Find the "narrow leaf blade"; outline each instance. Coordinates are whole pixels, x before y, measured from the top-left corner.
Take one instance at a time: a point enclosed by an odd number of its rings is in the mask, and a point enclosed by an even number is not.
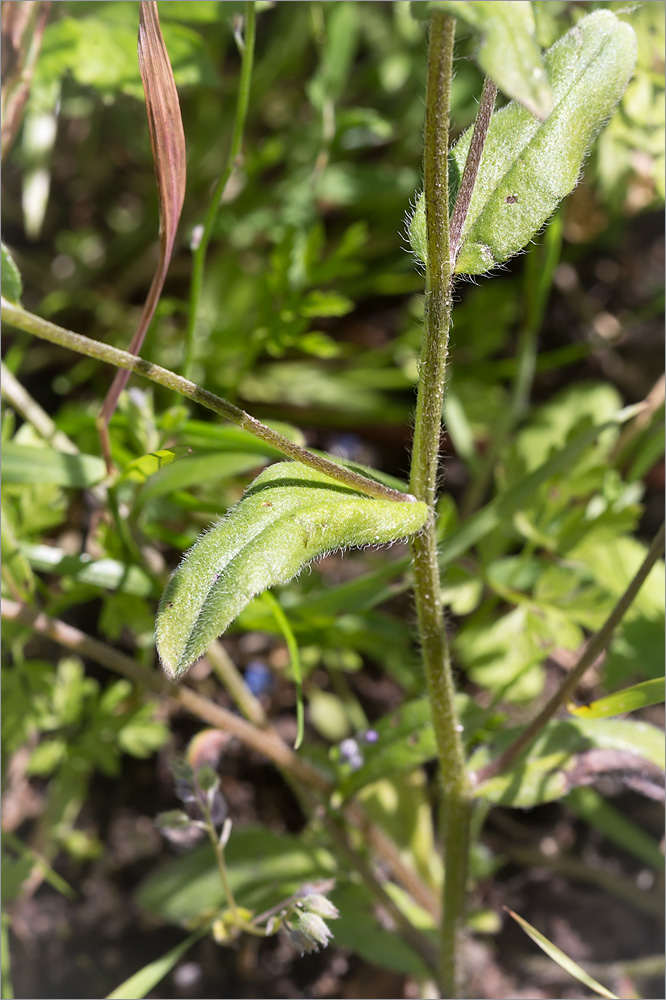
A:
[[[606,718],[633,711],[648,706],[664,702],[665,698],[664,683],[666,678],[662,677],[643,682],[594,701],[589,704],[567,706],[570,713],[581,718],[588,719]]]
[[[225,630],[254,596],[297,575],[301,569],[321,555],[349,546],[378,545],[409,536],[422,528],[427,516],[427,507],[421,503],[370,499],[301,464],[292,462],[273,464],[256,479],[241,502],[222,521],[200,537],[169,581],[159,608],[156,629],[158,651],[166,674],[178,680],[204,653],[209,644]]]
[[[148,964],[121,984],[107,996],[107,1000],[141,1000],[171,971],[186,952],[207,932],[207,928],[201,928],[195,932],[160,958]]]
[[[586,986],[608,1000],[619,1000],[616,996],[600,984],[528,922],[513,911],[505,907],[506,912],[516,921],[536,944],[563,969]]]
[[[9,441],[3,444],[2,454],[3,476],[5,484],[13,483],[32,484],[51,483],[67,487],[88,488],[102,481],[106,473],[104,463],[100,458],[91,455],[66,453],[49,448],[40,448]]]

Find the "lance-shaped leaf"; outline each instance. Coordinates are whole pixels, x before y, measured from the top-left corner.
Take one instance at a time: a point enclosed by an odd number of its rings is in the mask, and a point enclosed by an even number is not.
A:
[[[609,117],[631,79],[636,57],[636,39],[632,28],[604,9],[585,17],[546,52],[545,60],[554,100],[553,112],[543,123],[514,101],[492,116],[475,185],[462,231],[455,273],[480,274],[505,261],[525,247],[552,214],[561,200],[574,189],[592,142]],[[472,133],[468,130],[450,153],[450,185],[453,205],[466,160]],[[411,244],[419,257],[426,262],[425,210],[422,196],[410,225]]]
[[[158,264],[137,329],[128,348],[129,353],[138,355],[162,291],[172,252],[185,194],[186,176],[186,148],[178,95],[166,47],[163,39],[155,0],[142,0],[140,7],[140,20],[138,42],[139,65],[144,89],[150,138],[157,180],[160,218],[159,236],[160,252]],[[110,459],[107,425],[116,407],[118,399],[129,378],[129,371],[117,371],[100,413],[102,448],[109,467]]]
[[[500,3],[489,0],[430,0],[430,2],[411,4],[414,15],[419,18],[429,17],[438,10],[461,20],[480,35],[481,42],[478,54],[479,65],[484,71],[507,96],[516,100],[535,115],[543,119],[548,115],[552,105],[552,96],[541,52],[536,37],[536,26],[531,3],[520,0],[504,0]]]
[[[413,534],[422,528],[428,515],[425,503],[371,499],[299,463],[289,462],[272,465],[256,479],[238,505],[224,519],[199,538],[170,579],[160,603],[156,626],[157,647],[164,670],[171,678],[178,679],[204,654],[209,644],[223,632],[254,596],[277,584],[288,582],[313,560],[332,551],[348,547],[388,543]]]

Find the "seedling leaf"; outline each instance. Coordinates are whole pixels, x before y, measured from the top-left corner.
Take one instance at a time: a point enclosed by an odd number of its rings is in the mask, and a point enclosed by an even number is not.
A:
[[[220,522],[199,538],[169,581],[160,604],[156,627],[157,647],[166,675],[177,680],[205,653],[207,646],[226,629],[253,597],[279,583],[286,583],[317,557],[341,548],[387,543],[416,533],[426,522],[427,508],[423,503],[371,499],[297,462],[274,464],[256,479],[241,502]]]

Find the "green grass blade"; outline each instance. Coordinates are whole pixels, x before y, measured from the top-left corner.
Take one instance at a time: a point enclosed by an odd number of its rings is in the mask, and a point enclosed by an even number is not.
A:
[[[304,720],[302,674],[298,644],[290,624],[279,603],[270,591],[266,591],[262,596],[264,600],[269,606],[288,647],[297,696],[297,734],[294,746],[295,751],[301,746],[304,734]]]
[[[208,928],[198,930],[163,956],[147,965],[122,983],[111,993],[107,996],[106,1000],[142,1000],[175,966],[184,954],[207,932]]]
[[[516,921],[536,944],[565,971],[589,988],[608,1000],[618,1000],[617,996],[605,988],[594,979],[583,969],[530,924],[516,913],[505,906],[505,911]]]

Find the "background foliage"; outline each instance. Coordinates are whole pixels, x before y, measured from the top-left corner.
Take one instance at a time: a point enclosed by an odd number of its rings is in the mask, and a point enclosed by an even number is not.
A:
[[[603,620],[633,575],[658,524],[663,470],[663,394],[660,319],[663,308],[663,6],[556,2],[534,3],[541,46],[548,46],[582,14],[605,5],[631,21],[640,43],[636,75],[587,164],[584,181],[528,253],[492,279],[458,286],[445,414],[446,479],[439,504],[446,597],[470,743],[482,743],[507,722],[519,722]],[[422,321],[422,280],[403,238],[406,213],[420,186],[425,58],[425,26],[411,18],[408,3],[262,4],[244,159],[227,189],[211,247],[192,378],[302,441],[405,478]],[[32,604],[154,667],[154,609],[169,572],[203,528],[237,501],[250,478],[278,456],[253,438],[134,380],[111,424],[114,459],[120,474],[106,494],[95,421],[111,375],[100,365],[14,333],[5,335],[5,364],[81,454],[74,463],[6,399],[3,420],[3,594]],[[24,305],[66,327],[125,348],[130,339],[156,262],[157,201],[136,53],[137,3],[62,3],[53,6],[19,138],[3,171],[4,236],[22,273]],[[5,895],[24,902],[32,894],[84,892],[86,872],[96,888],[108,884],[105,864],[125,873],[128,894],[164,850],[141,820],[170,804],[171,786],[159,759],[186,746],[193,729],[168,706],[16,625],[4,624]],[[309,726],[304,753],[339,784],[342,796],[358,793],[429,885],[440,877],[432,846],[428,760],[433,756],[401,546],[331,558],[277,592],[301,651]],[[229,145],[239,67],[233,34],[241,3],[170,2],[159,9],[181,99],[188,154],[188,192],[167,287],[141,353],[166,367],[181,369],[193,238]],[[239,823],[255,824],[229,845],[244,905],[268,906],[272,891],[335,872],[339,863],[315,823],[306,826],[290,792],[268,793],[273,776],[240,753],[231,759],[227,793]],[[586,692],[592,697],[663,674],[663,568],[658,566],[634,603]],[[259,597],[242,612],[226,645],[285,733],[293,735],[293,690],[282,635],[269,606]],[[362,884],[341,881],[336,943],[389,970],[422,977],[417,956],[375,925]],[[199,893],[211,860],[201,847],[144,881],[136,906],[180,924],[206,907]],[[637,864],[659,867],[654,816],[600,818],[575,790],[561,808],[572,830],[577,815],[606,837],[622,846],[630,880]],[[461,25],[451,119],[459,132],[473,121],[481,85],[473,36]],[[104,994],[142,961],[93,954],[90,987]],[[497,787],[493,802],[537,807],[567,790],[524,783],[520,800]],[[477,888],[505,865],[503,850],[479,843],[472,874]],[[49,988],[73,996],[63,954],[54,946]],[[201,690],[227,702],[204,661],[194,678]],[[27,996],[37,983],[18,941],[15,962]],[[134,843],[124,863],[116,829],[126,809]],[[617,418],[621,407],[648,398],[652,404],[639,418]],[[396,729],[389,713],[405,699],[409,703]],[[104,907],[97,896],[88,902],[99,925]],[[355,736],[360,765],[341,742]],[[382,738],[372,745],[358,736],[372,727]]]

